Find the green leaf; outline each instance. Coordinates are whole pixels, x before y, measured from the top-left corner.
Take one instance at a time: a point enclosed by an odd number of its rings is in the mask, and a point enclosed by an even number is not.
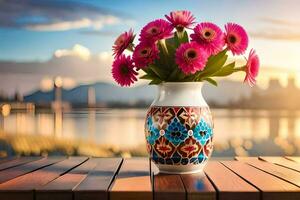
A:
[[[165,41],[165,42],[168,52],[167,60],[169,69],[174,70],[172,69],[178,68],[178,67],[175,62],[175,55],[176,49],[174,45],[174,38],[170,38]]]
[[[187,32],[185,31],[181,32],[177,32],[177,30],[174,34],[174,38],[175,48],[177,48],[181,45],[180,44],[189,42],[189,38]]]
[[[211,78],[206,78],[202,79],[210,83],[215,86],[218,86],[217,82],[213,79]]]
[[[150,74],[146,74],[140,77],[140,79],[143,79],[152,80],[156,78],[158,78]]]
[[[214,63],[216,63],[226,55],[227,51],[227,49],[224,49],[224,50],[215,55],[210,56],[207,62],[206,67],[208,67],[214,65],[216,64]]]
[[[203,71],[200,71],[196,73],[196,80],[202,80],[207,77],[211,76],[222,68],[226,62],[228,57],[226,54],[227,50],[223,50],[218,54],[214,56],[211,56],[208,61]]]
[[[172,82],[184,81],[184,80],[186,76],[176,65],[176,69],[175,67],[169,76],[168,75],[167,81],[174,81]]]
[[[235,66],[235,62],[233,62],[221,68],[220,70],[213,74],[213,76],[217,76],[221,77],[223,76],[227,76],[233,73],[234,72],[235,72],[234,68]]]
[[[161,83],[162,81],[158,79],[156,79],[152,80],[149,84],[150,85],[156,85]]]
[[[167,76],[168,78],[169,71],[165,69],[160,66],[155,65],[151,64],[148,68],[149,68],[162,80],[166,80]]]

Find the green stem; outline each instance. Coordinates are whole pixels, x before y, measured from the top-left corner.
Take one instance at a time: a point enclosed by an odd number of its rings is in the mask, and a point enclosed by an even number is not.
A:
[[[237,67],[233,69],[234,72],[243,71],[247,70],[246,69],[246,66],[240,66],[242,67]]]

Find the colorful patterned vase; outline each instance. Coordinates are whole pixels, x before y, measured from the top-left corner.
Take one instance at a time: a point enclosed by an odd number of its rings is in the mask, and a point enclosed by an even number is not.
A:
[[[207,104],[202,95],[201,91],[203,83],[201,82],[167,82],[159,85],[159,93],[157,97],[151,105],[147,113],[145,127],[145,133],[147,144],[147,149],[151,159],[159,169],[160,173],[171,173],[176,174],[195,173],[201,171],[209,159],[213,149],[213,145],[212,141],[213,137],[213,123],[211,113]]]

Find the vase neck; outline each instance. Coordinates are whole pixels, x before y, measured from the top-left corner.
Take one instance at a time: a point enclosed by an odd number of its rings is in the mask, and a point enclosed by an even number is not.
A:
[[[164,83],[159,85],[159,92],[157,97],[154,101],[152,105],[155,106],[196,106],[207,107],[207,104],[204,99],[201,91],[203,84],[202,82],[172,82],[170,83]]]

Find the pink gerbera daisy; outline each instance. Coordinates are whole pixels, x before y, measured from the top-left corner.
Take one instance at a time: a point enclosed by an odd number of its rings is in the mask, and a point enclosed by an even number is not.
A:
[[[132,59],[131,60],[130,56],[126,57],[126,56],[122,54],[122,55],[116,58],[113,63],[112,68],[112,75],[114,79],[119,85],[124,86],[129,86],[134,83],[138,79],[135,77],[139,74],[134,70],[134,67]]]
[[[206,64],[208,57],[208,55],[206,51],[195,42],[191,42],[189,43],[185,43],[181,44],[179,48],[176,51],[175,59],[176,63],[182,71],[186,74],[193,74],[200,70],[202,71],[204,68]]]
[[[224,45],[224,41],[223,34],[222,30],[216,25],[212,23],[208,22],[204,22],[199,24],[194,28],[194,32],[195,33],[191,34],[192,41],[196,41],[199,45],[205,49],[209,55],[214,55],[221,51]]]
[[[256,78],[258,74],[259,70],[260,62],[258,57],[254,49],[250,49],[252,50],[250,51],[246,65],[246,74],[244,82],[246,82],[246,80],[251,87],[255,85],[256,81]]]
[[[145,26],[143,28],[141,31],[139,40],[142,42],[155,42],[162,39],[171,37],[172,35],[173,28],[171,24],[165,20],[161,19],[157,19],[149,23]]]
[[[124,50],[128,48],[132,48],[132,44],[135,37],[135,36],[132,29],[131,29],[127,32],[125,32],[118,36],[119,37],[115,40],[113,48],[113,55],[116,57],[120,56],[123,52]]]
[[[227,23],[225,26],[226,33],[225,36],[225,41],[229,50],[234,54],[232,55],[240,55],[244,53],[248,46],[248,36],[244,28],[237,24],[233,23]]]
[[[195,18],[190,11],[182,10],[180,11],[176,11],[170,12],[170,16],[166,15],[165,16],[170,23],[180,32],[183,31],[184,28],[190,28],[190,27],[194,22]]]
[[[141,42],[141,43],[137,45],[133,53],[133,59],[136,66],[136,67],[140,68],[144,68],[150,64],[154,62],[155,59],[159,58],[159,51],[155,43],[143,42]]]

